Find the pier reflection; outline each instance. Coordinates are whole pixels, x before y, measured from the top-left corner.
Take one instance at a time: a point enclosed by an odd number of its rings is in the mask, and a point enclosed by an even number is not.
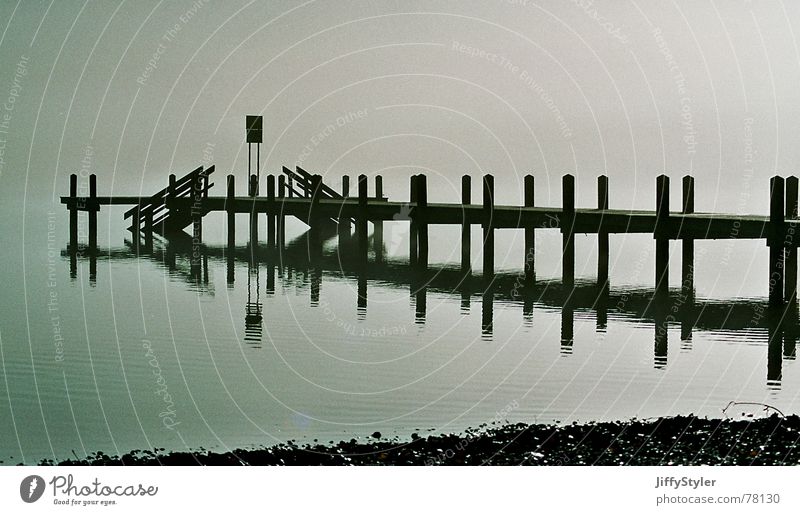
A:
[[[436,268],[426,264],[391,259],[384,254],[378,262],[371,258],[366,264],[354,239],[339,234],[344,246],[332,250],[312,245],[308,237],[296,239],[285,245],[202,246],[198,249],[181,241],[157,242],[150,248],[129,244],[123,247],[81,252],[61,251],[70,268],[70,276],[77,281],[79,265],[88,261],[90,285],[97,282],[97,261],[148,259],[167,270],[171,278],[184,281],[190,288],[213,295],[214,282],[209,280],[209,262],[219,261],[226,272],[226,287],[234,288],[237,264],[246,263],[248,296],[245,308],[245,341],[255,346],[261,344],[265,320],[260,275],[267,273],[264,295],[273,296],[277,288],[284,289],[300,281],[308,289],[310,306],[319,306],[325,277],[334,276],[352,280],[355,286],[355,315],[358,320],[366,319],[370,283],[378,282],[382,287],[399,288],[409,292],[416,324],[423,325],[429,322],[428,295],[432,293],[454,297],[463,315],[470,315],[473,301],[481,302],[481,338],[490,341],[495,337],[495,304],[518,307],[525,327],[535,328],[534,309],[557,310],[560,314],[560,352],[568,357],[585,343],[576,338],[576,323],[592,318],[595,332],[606,332],[609,321],[653,324],[652,366],[660,371],[669,368],[669,335],[680,339],[680,352],[692,352],[692,332],[711,330],[748,338],[757,333],[767,336],[766,384],[771,388],[781,388],[783,361],[795,360],[799,335],[797,302],[778,308],[770,307],[766,299],[699,300],[685,286],[655,295],[653,289],[641,288],[615,289],[606,282],[601,283],[576,281],[571,288],[563,288],[560,282],[539,280],[520,287],[520,273],[493,272],[490,281],[458,266]]]

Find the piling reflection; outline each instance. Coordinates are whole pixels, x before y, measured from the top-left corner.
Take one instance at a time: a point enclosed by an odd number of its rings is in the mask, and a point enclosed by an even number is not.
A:
[[[194,291],[213,293],[214,282],[209,279],[209,262],[218,261],[225,270],[227,287],[233,288],[237,264],[247,263],[248,298],[245,307],[245,342],[261,344],[264,306],[260,294],[260,271],[267,273],[265,295],[274,295],[276,287],[285,288],[298,282],[309,288],[310,305],[320,305],[324,276],[329,274],[355,282],[356,318],[363,321],[367,314],[368,278],[386,287],[401,288],[409,292],[415,323],[423,325],[429,322],[428,293],[454,297],[463,315],[470,315],[472,298],[481,298],[481,338],[491,340],[497,337],[494,317],[495,303],[518,307],[524,324],[535,333],[534,309],[557,310],[560,314],[560,352],[567,356],[586,342],[576,340],[576,313],[594,313],[596,332],[604,332],[610,323],[630,322],[653,324],[653,367],[662,370],[668,367],[670,329],[679,329],[681,352],[692,352],[692,332],[711,330],[732,334],[741,333],[745,339],[753,330],[766,331],[768,338],[766,381],[770,388],[779,388],[782,380],[782,361],[796,359],[796,347],[799,336],[797,304],[771,309],[765,299],[737,299],[725,301],[697,300],[692,289],[685,286],[665,292],[644,288],[613,289],[607,283],[577,282],[565,291],[558,282],[541,280],[519,287],[520,273],[496,271],[488,283],[457,266],[429,268],[417,260],[414,265],[384,256],[379,262],[373,259],[364,264],[361,248],[355,239],[340,233],[344,246],[330,251],[310,244],[313,239],[307,235],[280,246],[250,244],[243,246],[191,246],[191,240],[156,241],[152,250],[132,244],[119,248],[71,251],[68,247],[61,253],[69,263],[70,277],[77,279],[80,262],[88,262],[90,285],[97,282],[97,260],[151,260],[168,271],[172,279],[184,281]]]

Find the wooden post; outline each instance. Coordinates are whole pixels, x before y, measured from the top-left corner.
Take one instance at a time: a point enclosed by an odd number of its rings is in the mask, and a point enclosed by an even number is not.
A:
[[[462,213],[463,218],[461,230],[461,268],[462,272],[467,273],[471,270],[471,226],[470,221],[467,217],[465,209]],[[462,189],[462,205],[467,206],[471,204],[471,177],[463,174],[461,183]]]
[[[95,174],[91,174],[89,178],[90,182],[89,186],[90,196],[88,209],[89,217],[89,248],[92,250],[96,250],[97,246],[97,214],[99,210],[99,206],[97,202],[97,183]]]
[[[525,250],[524,261],[525,283],[526,287],[532,287],[535,281],[535,229],[533,224],[525,225]],[[529,174],[524,177],[524,207],[534,207],[534,177]]]
[[[409,265],[415,265],[418,257],[418,252],[417,223],[416,219],[417,187],[416,185],[418,178],[417,174],[410,177],[410,202],[414,207],[411,208],[410,216],[409,243]]]
[[[315,174],[310,177],[308,187],[309,195],[311,199],[310,205],[309,220],[311,227],[310,231],[311,239],[311,256],[315,259],[321,257],[322,249],[321,220],[319,203],[322,195],[321,187],[322,183],[321,175]]]
[[[349,239],[351,232],[351,216],[342,214],[346,208],[346,203],[349,197],[350,189],[350,185],[349,176],[342,176],[342,204],[339,215],[337,219],[338,246],[338,250],[341,256],[344,251],[347,239]]]
[[[797,302],[797,281],[798,277],[797,272],[798,261],[797,256],[797,245],[794,239],[794,229],[788,229],[785,239],[785,284],[784,293],[786,302],[791,304]],[[785,207],[786,219],[796,219],[798,216],[798,178],[794,176],[786,178],[785,185],[786,203]]]
[[[575,203],[575,180],[574,176],[570,174],[565,174],[562,179],[562,216],[560,221],[560,225],[562,234],[562,284],[569,295],[574,286],[574,266],[575,262],[574,245],[574,225]]]
[[[275,245],[276,241],[276,217],[275,213],[276,209],[275,196],[276,193],[275,188],[275,176],[271,174],[267,176],[267,213],[266,217],[267,221],[267,244],[271,247]]]
[[[132,223],[131,227],[132,231],[132,241],[134,246],[138,249],[140,243],[141,221],[141,205],[137,205],[134,209],[132,219]]]
[[[73,254],[77,251],[78,233],[77,184],[77,174],[70,174],[70,202],[69,206],[70,226],[70,250]]]
[[[494,274],[494,222],[493,218],[494,212],[494,179],[493,175],[488,174],[483,176],[483,274],[485,279],[491,279]]]
[[[350,236],[350,216],[342,216],[341,211],[338,220],[338,226],[339,246],[341,248],[346,238]],[[344,203],[348,199],[350,191],[350,185],[349,176],[342,176],[342,190],[343,204],[342,209],[344,209]]]
[[[376,262],[382,262],[383,258],[383,220],[373,220],[373,239],[375,256]],[[375,178],[375,198],[378,200],[382,199],[383,195],[383,183],[382,176],[378,175]]]
[[[278,209],[279,213],[276,219],[277,229],[276,227],[277,235],[277,244],[280,250],[285,244],[285,226],[284,203],[283,201],[286,197],[286,178],[282,173],[278,178],[278,191],[277,196],[279,200]]]
[[[609,233],[601,228],[604,221],[604,213],[600,213],[600,222],[601,226],[598,232],[598,260],[597,283],[602,289],[608,287],[609,281]],[[605,174],[597,177],[598,210],[604,211],[609,209],[609,191],[608,178]]]
[[[682,240],[682,274],[681,284],[682,296],[687,306],[693,302],[694,292],[694,240],[685,236]],[[694,187],[694,178],[686,174],[682,180],[682,213],[687,214],[695,213],[694,198],[695,194]]]
[[[176,197],[176,178],[175,174],[170,174],[169,177],[168,190],[166,202],[166,207],[169,211],[169,217],[171,218],[173,214],[177,214],[178,210],[175,206],[174,201]],[[162,223],[162,233],[165,233],[167,230],[167,217]]]
[[[428,263],[428,234],[427,211],[427,177],[423,173],[417,176],[416,184],[417,192],[416,196],[417,206],[416,210],[418,247],[417,263],[422,270],[427,269]]]
[[[227,244],[229,249],[228,252],[230,256],[235,246],[235,176],[231,174],[227,176],[227,197],[226,201],[227,219]]]
[[[784,206],[784,178],[777,176],[770,178],[770,235],[768,242],[770,251],[769,272],[769,305],[774,307],[783,305],[784,253],[783,248],[785,211]]]
[[[357,221],[357,233],[360,259],[363,265],[367,260],[367,216],[368,194],[368,184],[366,175],[362,174],[358,176],[358,205],[359,205]]]
[[[199,246],[202,242],[202,229],[203,203],[202,198],[203,192],[203,182],[204,172],[200,172],[197,176],[193,178],[192,185],[192,199],[191,212],[193,231],[193,247]],[[193,248],[193,258],[196,257],[195,253]]]
[[[258,215],[257,217],[255,202],[253,202],[251,207],[250,220],[250,240],[253,247],[257,245],[258,239]],[[253,174],[250,178],[248,193],[249,196],[254,199],[257,197],[259,188],[258,181],[258,176]]]
[[[654,236],[656,243],[656,248],[655,285],[656,295],[661,297],[668,296],[669,254],[669,240],[664,234],[664,224],[667,222],[669,214],[669,178],[663,174],[656,177],[656,225]]]

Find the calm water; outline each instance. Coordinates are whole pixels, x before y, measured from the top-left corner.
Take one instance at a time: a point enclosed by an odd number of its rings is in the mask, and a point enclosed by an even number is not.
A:
[[[650,236],[611,237],[611,290],[605,302],[595,302],[593,237],[578,237],[577,274],[586,281],[571,309],[563,309],[559,291],[560,234],[541,231],[537,234],[537,289],[523,298],[513,294],[524,249],[521,231],[497,232],[498,278],[490,295],[482,290],[478,229],[473,236],[476,277],[466,283],[452,266],[460,257],[458,229],[432,227],[430,276],[420,279],[407,266],[407,225],[386,223],[384,262],[359,273],[333,239],[326,243],[322,260],[310,265],[302,258],[304,241],[299,223],[286,229],[294,248],[280,265],[262,248],[252,260],[244,217],[238,225],[240,245],[231,261],[224,249],[223,217],[209,216],[204,229],[209,249],[199,270],[193,270],[185,249],[157,243],[154,253],[137,255],[125,242],[121,210],[101,211],[98,259],[79,257],[72,266],[66,250],[66,211],[43,201],[23,217],[24,227],[8,231],[2,253],[7,294],[0,317],[0,458],[5,464],[74,457],[99,450],[113,454],[144,448],[224,450],[279,442],[365,438],[376,430],[389,437],[408,438],[411,433],[449,432],[498,421],[561,422],[640,418],[689,413],[718,417],[730,401],[767,403],[786,413],[800,411],[799,382],[790,334],[769,351],[770,323],[765,311],[767,249],[762,242],[698,242],[696,256],[698,309],[670,324],[665,339],[657,336],[651,299],[654,242]],[[680,247],[675,245],[671,285],[680,285]]]

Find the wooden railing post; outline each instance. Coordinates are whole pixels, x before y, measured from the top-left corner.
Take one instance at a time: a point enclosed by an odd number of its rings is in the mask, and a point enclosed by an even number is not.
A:
[[[794,229],[788,228],[786,233],[785,242],[785,281],[784,294],[786,302],[791,304],[796,302],[797,298],[797,281],[798,277],[797,272],[798,261],[797,256],[797,244],[794,240]],[[785,211],[787,219],[796,219],[798,216],[798,178],[794,176],[789,176],[785,182],[785,192],[786,196]]]
[[[376,262],[382,262],[383,258],[383,220],[373,220],[373,244]],[[383,197],[383,180],[381,175],[377,175],[375,178],[375,196],[376,200],[381,200]]]
[[[682,237],[682,277],[681,284],[682,296],[688,306],[693,302],[694,294],[694,239],[687,237]],[[693,177],[687,175],[682,178],[682,213],[687,214],[695,213],[694,198],[695,194]]]
[[[273,247],[276,243],[276,206],[275,197],[276,193],[275,189],[276,185],[274,175],[270,174],[267,177],[267,212],[266,216],[267,224],[267,242],[268,246]]]
[[[277,196],[279,200],[279,203],[277,207],[278,213],[276,220],[277,244],[280,250],[285,244],[285,220],[284,209],[285,205],[284,200],[286,197],[286,177],[282,174],[278,176],[278,189]]]
[[[192,181],[191,214],[193,230],[193,263],[199,266],[199,246],[202,242],[202,228],[203,206],[203,189],[205,172],[201,171]]]
[[[461,269],[465,274],[471,270],[471,224],[468,218],[466,211],[462,211],[463,220],[461,230]],[[461,180],[462,196],[462,206],[469,206],[471,203],[471,176],[467,175],[463,175]]]
[[[660,296],[668,296],[669,262],[669,239],[664,233],[669,214],[669,178],[662,174],[656,178],[656,225],[654,236],[656,243],[656,249],[655,258],[656,262],[655,271],[655,284],[656,294]]]
[[[257,246],[258,240],[258,218],[256,210],[255,200],[251,204],[250,221],[250,240],[253,247]],[[258,196],[259,185],[258,184],[258,176],[254,174],[249,176],[249,182],[248,195],[254,199]]]
[[[598,230],[598,260],[597,283],[601,288],[607,288],[609,284],[609,233],[602,228],[604,221],[604,211],[609,209],[609,189],[608,178],[605,174],[597,177],[598,210],[601,211],[599,220],[600,226]]]
[[[417,263],[422,270],[427,269],[428,263],[428,233],[427,210],[427,176],[421,173],[417,178],[416,185],[417,191],[416,198],[417,206],[415,213],[417,222],[418,250]]]
[[[525,284],[528,288],[534,285],[535,279],[535,229],[533,224],[526,224],[524,229],[525,233],[525,249],[524,262]],[[529,174],[524,177],[524,207],[534,207],[534,176]]]
[[[490,280],[494,274],[494,199],[495,194],[494,185],[494,179],[493,175],[488,174],[483,176],[483,277]]]
[[[95,174],[91,174],[89,177],[89,189],[90,197],[88,205],[89,221],[89,248],[94,251],[97,247],[97,215],[99,210],[99,206],[97,200],[97,179]]]
[[[227,222],[227,241],[229,254],[232,254],[235,244],[235,176],[230,173],[227,177],[227,196],[226,200]]]
[[[575,263],[574,238],[575,193],[575,178],[572,174],[567,174],[562,177],[562,214],[560,222],[560,227],[562,234],[562,283],[568,295],[574,287],[574,267]]]
[[[409,246],[409,262],[412,266],[416,264],[418,257],[418,242],[417,229],[418,225],[416,219],[417,189],[416,183],[417,185],[418,176],[413,174],[410,178],[410,202],[413,206],[410,213]]]
[[[78,232],[77,185],[77,174],[70,174],[70,189],[69,216],[70,230],[69,228],[70,240],[70,252],[77,252]]]
[[[769,270],[769,304],[773,307],[781,306],[783,302],[784,256],[783,242],[784,238],[784,219],[785,215],[784,202],[784,178],[777,176],[770,178],[770,227],[768,243],[770,251]]]
[[[358,205],[359,205],[357,221],[357,231],[360,259],[363,265],[367,260],[368,245],[367,244],[367,229],[368,189],[368,184],[366,175],[362,174],[358,176]]]

